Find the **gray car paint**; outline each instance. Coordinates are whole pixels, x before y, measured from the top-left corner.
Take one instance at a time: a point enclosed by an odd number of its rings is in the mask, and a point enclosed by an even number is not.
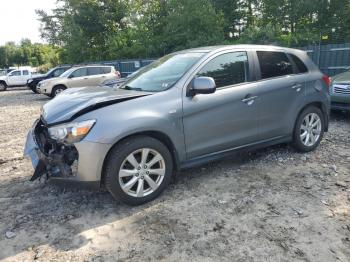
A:
[[[178,166],[185,166],[194,159],[199,159],[249,145],[262,143],[269,140],[278,142],[291,140],[295,121],[298,115],[305,106],[314,102],[322,103],[325,113],[329,113],[329,98],[325,83],[321,80],[322,74],[306,55],[306,53],[292,49],[268,46],[240,45],[234,46],[207,47],[182,51],[183,52],[207,52],[171,89],[157,93],[147,93],[135,91],[86,88],[68,90],[44,106],[43,115],[45,120],[50,124],[72,121],[72,117],[78,112],[89,106],[106,101],[115,100],[113,104],[90,111],[75,118],[74,121],[96,119],[96,123],[88,135],[80,142],[75,144],[79,153],[78,176],[73,179],[85,181],[100,181],[103,168],[103,163],[110,149],[121,140],[129,136],[146,132],[158,132],[168,137],[174,148]],[[189,84],[198,71],[211,59],[220,53],[247,50],[254,75],[251,82],[217,90],[215,93],[206,95],[186,96],[186,91]],[[309,69],[309,73],[300,75],[293,75],[261,81],[258,76],[257,63],[254,53],[256,50],[279,51],[296,54],[302,59]],[[241,101],[249,94],[257,97],[253,104],[249,106]],[[301,84],[301,90],[297,92],[293,87],[296,82]],[[134,99],[118,103],[118,99],[133,97]]]

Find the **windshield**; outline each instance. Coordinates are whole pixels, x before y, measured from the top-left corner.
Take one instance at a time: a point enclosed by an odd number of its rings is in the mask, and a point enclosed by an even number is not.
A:
[[[59,76],[60,77],[68,77],[71,73],[77,69],[78,68],[72,68],[68,70],[64,72],[64,73]]]
[[[141,69],[133,75],[119,88],[133,90],[153,92],[158,92],[166,90],[172,87],[186,72],[189,69],[204,55],[204,53],[194,52],[192,53],[188,53],[172,54],[165,56],[145,67]]]

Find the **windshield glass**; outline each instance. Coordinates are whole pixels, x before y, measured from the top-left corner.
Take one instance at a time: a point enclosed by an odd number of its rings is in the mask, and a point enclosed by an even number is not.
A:
[[[78,68],[72,68],[68,70],[64,72],[64,73],[59,76],[60,77],[68,77],[71,73],[77,69]]]
[[[45,75],[48,75],[52,73],[55,69],[56,68],[54,68],[50,69],[47,73],[46,71]]]
[[[172,54],[165,56],[154,62],[149,65],[142,68],[136,73],[129,78],[120,88],[124,89],[133,90],[153,92],[158,92],[166,90],[172,87],[186,72],[189,69],[204,55],[204,53],[194,52],[192,53]]]

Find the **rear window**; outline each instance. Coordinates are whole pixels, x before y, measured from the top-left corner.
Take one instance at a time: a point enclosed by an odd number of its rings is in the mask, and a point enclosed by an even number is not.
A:
[[[308,69],[307,68],[300,58],[299,59],[296,55],[290,54],[289,54],[296,66],[298,71],[298,73],[304,73],[308,72]]]
[[[293,74],[293,68],[286,54],[282,52],[259,51],[257,51],[257,52],[257,53],[259,61],[261,74],[262,79],[265,79],[277,77]]]

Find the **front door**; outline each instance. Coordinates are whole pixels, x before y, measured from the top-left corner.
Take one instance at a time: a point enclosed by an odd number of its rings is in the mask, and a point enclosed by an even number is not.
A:
[[[69,76],[68,85],[69,88],[78,87],[82,87],[89,86],[89,81],[88,77],[87,68],[81,68],[76,70]]]
[[[206,95],[197,95],[193,97],[184,97],[183,104],[183,119],[185,139],[187,154],[188,159],[189,159],[238,147],[252,143],[258,138],[258,121],[259,103],[255,95],[257,91],[258,87],[255,83],[249,83],[249,66],[247,52],[229,52],[217,56],[213,58],[199,70],[196,76],[204,76],[213,77],[216,83],[217,89],[215,93]]]
[[[21,70],[15,70],[10,73],[9,72],[8,79],[8,83],[11,87],[12,86],[20,85],[22,76]]]

